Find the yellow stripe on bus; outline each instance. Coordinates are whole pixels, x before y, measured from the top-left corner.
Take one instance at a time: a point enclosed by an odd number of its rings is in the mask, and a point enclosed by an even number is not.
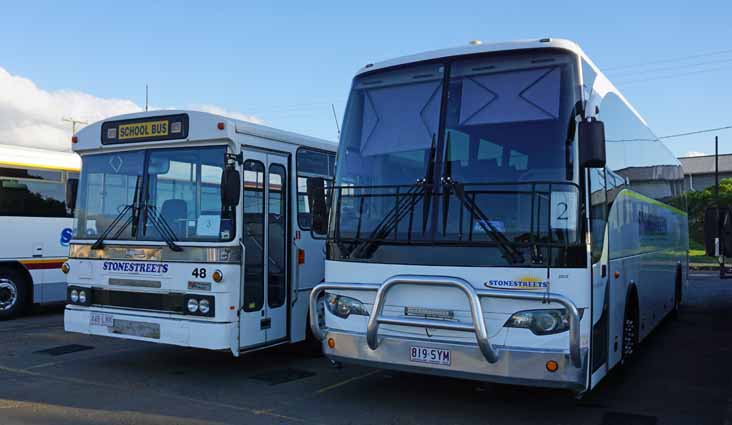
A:
[[[81,168],[77,168],[58,166],[53,166],[33,164],[12,162],[8,161],[0,161],[0,165],[6,165],[15,167],[30,168],[37,168],[51,170],[62,171],[79,172]]]

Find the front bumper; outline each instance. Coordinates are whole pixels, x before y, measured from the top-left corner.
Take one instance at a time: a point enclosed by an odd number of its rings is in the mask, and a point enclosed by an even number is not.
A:
[[[423,339],[379,337],[379,345],[377,350],[370,349],[365,335],[347,332],[326,330],[323,349],[326,356],[335,361],[358,364],[380,368],[453,377],[499,383],[566,389],[579,393],[586,390],[586,381],[587,349],[582,350],[582,368],[573,367],[568,351],[560,351],[524,349],[513,347],[495,347],[498,357],[495,363],[487,362],[478,345],[449,342],[427,341]],[[414,362],[410,361],[410,351],[412,346],[426,347],[451,350],[451,362],[450,366]],[[546,363],[551,360],[556,361],[560,368],[555,372],[549,372],[546,368]],[[334,340],[334,348],[330,348],[326,342],[330,339]]]
[[[65,331],[93,335],[153,342],[188,347],[216,350],[230,350],[232,338],[236,338],[237,327],[235,323],[220,323],[198,320],[190,316],[180,319],[131,314],[114,310],[78,307],[69,305],[65,308],[64,321]],[[114,327],[95,325],[89,324],[92,312],[112,315],[115,321],[123,321],[132,332],[126,332]],[[152,335],[149,331],[146,336],[139,336],[134,334],[134,324],[157,330]]]

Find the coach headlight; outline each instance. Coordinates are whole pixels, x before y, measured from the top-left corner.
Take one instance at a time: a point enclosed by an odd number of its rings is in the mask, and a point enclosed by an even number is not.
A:
[[[203,299],[199,302],[198,307],[201,314],[206,315],[210,312],[210,304],[208,300],[204,299]]]
[[[86,304],[87,302],[87,294],[85,290],[80,290],[78,296],[78,302],[81,304]]]
[[[348,318],[350,314],[368,316],[370,315],[364,304],[358,300],[350,297],[332,294],[328,293],[326,300],[326,305],[331,313],[341,318]]]
[[[517,312],[510,317],[504,326],[515,328],[523,328],[531,330],[535,335],[544,335],[555,334],[567,331],[569,328],[569,316],[566,309],[542,309],[540,310],[529,310]],[[579,318],[581,319],[583,315],[583,309],[579,309]]]

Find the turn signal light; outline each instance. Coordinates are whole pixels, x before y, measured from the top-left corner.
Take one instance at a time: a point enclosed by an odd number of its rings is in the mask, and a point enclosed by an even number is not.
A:
[[[335,349],[335,342],[333,338],[329,338],[327,342],[329,348],[333,349],[334,347]]]
[[[546,367],[547,371],[552,372],[552,373],[557,371],[559,367],[559,366],[557,362],[553,360],[549,360],[548,362],[547,360]]]
[[[79,143],[78,142],[78,137],[76,136],[72,136],[72,140],[71,140],[73,144]]]
[[[220,130],[224,130],[225,126],[225,123],[223,122],[218,122],[217,124],[217,128]]]
[[[620,276],[620,272],[616,271],[615,270],[614,275],[615,279],[618,279]]]
[[[222,281],[223,279],[223,273],[219,270],[215,270],[212,275],[212,279],[216,282],[218,283]]]
[[[302,265],[303,264],[305,263],[305,251],[302,249],[298,249],[298,264]]]
[[[64,262],[61,267],[61,269],[64,274],[68,274],[70,270],[70,265],[67,263],[69,262]]]

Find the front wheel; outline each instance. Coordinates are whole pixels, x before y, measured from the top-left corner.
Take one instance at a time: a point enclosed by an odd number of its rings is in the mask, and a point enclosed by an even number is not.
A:
[[[10,269],[0,269],[0,320],[10,319],[21,314],[26,304],[28,293],[26,283],[22,276],[14,270]]]

